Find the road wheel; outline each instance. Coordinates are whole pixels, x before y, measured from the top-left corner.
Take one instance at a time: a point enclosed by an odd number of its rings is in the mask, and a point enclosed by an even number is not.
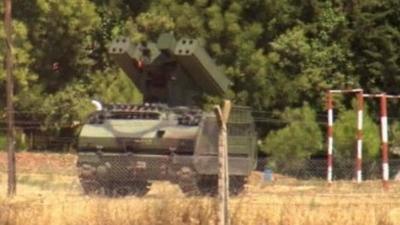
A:
[[[214,175],[212,176],[203,176],[199,178],[198,177],[197,183],[198,189],[202,195],[211,196],[216,196],[218,193],[218,177]],[[246,181],[246,177],[242,176],[230,176],[229,181],[229,191],[231,196],[235,196],[238,195],[243,192],[245,185]]]
[[[145,195],[150,189],[151,184],[149,182],[145,181],[134,181],[136,182],[123,183],[119,183],[113,182],[112,189],[111,193],[112,197],[123,197],[132,195],[140,197]]]
[[[229,184],[230,188],[230,195],[235,196],[239,195],[240,194],[244,191],[246,182],[247,182],[247,177],[241,176],[230,176]]]
[[[85,179],[81,178],[80,180],[81,186],[83,190],[84,194],[89,195],[106,195],[107,193],[107,188],[99,183],[97,180],[93,179]]]
[[[192,169],[188,167],[182,167],[178,172],[178,184],[181,190],[185,195],[190,196],[196,196],[200,194],[197,183],[197,177],[196,172]]]
[[[218,181],[217,176],[202,176],[198,179],[197,184],[198,188],[203,196],[216,196],[218,193]]]

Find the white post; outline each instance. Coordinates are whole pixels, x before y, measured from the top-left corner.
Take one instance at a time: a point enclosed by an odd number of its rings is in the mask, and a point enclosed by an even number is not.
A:
[[[362,130],[363,126],[363,105],[364,103],[363,92],[361,91],[357,93],[357,137],[356,158],[356,177],[357,183],[361,183],[362,181],[362,146],[363,134]]]
[[[327,179],[328,183],[332,183],[332,179],[333,153],[333,102],[332,93],[328,90],[327,97],[328,118],[327,135],[328,142],[327,145]]]

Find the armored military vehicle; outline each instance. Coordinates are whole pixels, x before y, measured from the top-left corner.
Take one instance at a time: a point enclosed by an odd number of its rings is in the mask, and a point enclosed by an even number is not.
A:
[[[206,52],[201,40],[184,38],[177,41],[171,34],[162,34],[156,43],[132,44],[127,37],[116,38],[109,48],[109,54],[143,94],[144,103],[140,105],[112,104],[103,104],[94,100],[97,109],[88,119],[80,132],[78,148],[79,154],[78,165],[81,184],[86,193],[103,193],[113,195],[124,195],[128,194],[143,195],[148,191],[152,181],[163,180],[178,184],[183,192],[189,194],[215,194],[217,189],[218,159],[218,126],[214,113],[202,109],[200,103],[202,96],[206,95],[223,97],[227,92],[230,82]],[[256,140],[255,127],[250,108],[242,106],[233,106],[228,123],[228,147],[231,193],[237,194],[242,190],[247,176],[256,166]]]

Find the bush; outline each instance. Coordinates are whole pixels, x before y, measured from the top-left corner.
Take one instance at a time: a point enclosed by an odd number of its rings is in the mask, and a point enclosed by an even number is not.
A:
[[[0,151],[4,151],[6,148],[6,138],[5,134],[0,133]]]
[[[265,140],[264,150],[271,155],[268,161],[268,166],[273,169],[281,172],[290,173],[294,173],[298,170],[304,168],[305,160],[310,158],[311,155],[322,149],[322,136],[321,131],[316,120],[316,114],[306,103],[302,108],[292,109],[286,109],[280,118],[288,122],[287,126],[279,130],[270,133]]]
[[[352,178],[354,169],[354,163],[356,155],[356,147],[357,113],[353,110],[349,110],[340,113],[338,118],[334,125],[334,150],[333,154],[334,160],[334,173],[336,178]],[[380,154],[380,140],[379,127],[374,122],[368,114],[364,114],[363,119],[363,148],[362,152],[363,162],[363,170],[367,171],[374,167]],[[366,177],[374,175],[366,171],[365,175]]]
[[[16,130],[15,133],[15,142],[16,140],[15,149],[16,151],[27,150],[28,146],[27,142],[26,144],[25,136],[23,132],[19,130]],[[7,147],[7,135],[4,133],[0,133],[0,151],[6,151]]]
[[[390,128],[389,139],[390,152],[395,155],[400,156],[400,123],[399,121],[395,121],[391,124]]]
[[[334,156],[346,159],[354,159],[356,155],[356,142],[357,120],[357,113],[353,110],[349,110],[340,113],[338,118],[334,125]],[[369,115],[365,113],[363,117],[363,159],[367,160],[371,160],[375,159],[379,156],[380,148],[380,139],[379,128],[377,124],[375,124]]]

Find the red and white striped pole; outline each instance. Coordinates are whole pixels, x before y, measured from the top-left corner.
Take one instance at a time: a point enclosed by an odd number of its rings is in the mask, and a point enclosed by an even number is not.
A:
[[[383,184],[384,188],[388,188],[389,174],[388,152],[388,130],[387,109],[387,97],[385,93],[384,92],[381,96],[380,100],[381,120],[381,129],[382,159],[382,174]]]
[[[328,90],[327,97],[327,105],[328,117],[327,136],[328,141],[327,148],[327,180],[330,184],[332,182],[332,178],[333,156],[333,100],[332,93]]]
[[[361,169],[362,135],[362,131],[363,97],[363,89],[346,89],[344,90],[329,90],[327,93],[327,104],[328,116],[327,137],[328,141],[327,146],[327,181],[331,184],[333,176],[332,174],[333,170],[333,98],[333,94],[357,93],[358,99],[359,99],[358,103],[357,130],[359,131],[357,137],[357,160],[356,164],[357,172],[357,180],[362,181],[361,173]]]
[[[356,155],[356,179],[357,183],[361,183],[362,181],[362,139],[363,134],[362,130],[363,126],[363,107],[364,103],[363,92],[361,91],[357,93],[357,134]]]

